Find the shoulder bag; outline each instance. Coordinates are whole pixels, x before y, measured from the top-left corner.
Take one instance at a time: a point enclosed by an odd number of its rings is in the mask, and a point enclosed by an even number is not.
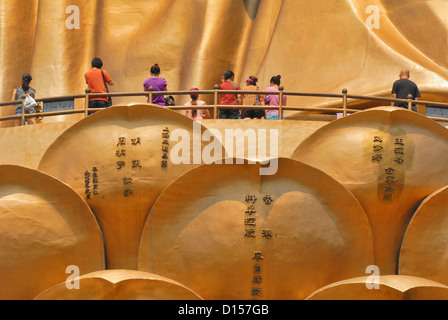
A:
[[[101,69],[101,72],[103,79],[107,92],[108,94],[109,92],[108,86],[103,72]],[[108,97],[108,105],[111,106],[112,106],[112,98],[110,97]]]

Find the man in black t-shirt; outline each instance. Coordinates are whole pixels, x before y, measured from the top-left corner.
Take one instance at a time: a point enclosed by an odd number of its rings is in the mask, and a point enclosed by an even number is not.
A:
[[[398,80],[393,84],[392,93],[392,98],[401,99],[408,99],[408,95],[411,94],[414,100],[418,100],[421,96],[417,85],[413,81],[409,80],[410,76],[409,70],[404,69],[399,73],[400,80]],[[404,102],[400,103],[392,103],[392,106],[402,107],[408,109],[408,104]],[[412,106],[413,111],[417,111],[415,105]]]

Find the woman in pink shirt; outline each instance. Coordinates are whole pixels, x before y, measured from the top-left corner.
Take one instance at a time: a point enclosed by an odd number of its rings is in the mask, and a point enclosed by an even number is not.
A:
[[[265,92],[266,91],[270,91],[277,92],[279,91],[279,87],[281,83],[281,76],[279,75],[271,78],[271,80],[270,87],[266,88]],[[279,106],[280,104],[280,96],[278,95],[267,95],[265,100],[265,104],[267,105],[274,106]],[[279,112],[280,111],[271,109],[272,110],[266,110],[266,119],[269,120],[279,120]],[[283,106],[286,106],[287,100],[287,98],[285,94],[283,97]],[[282,119],[284,119],[284,112],[282,115]]]

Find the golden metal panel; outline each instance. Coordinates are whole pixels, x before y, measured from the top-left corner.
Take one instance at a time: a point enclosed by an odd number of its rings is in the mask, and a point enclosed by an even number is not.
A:
[[[318,290],[308,297],[307,300],[448,300],[448,286],[427,279],[409,276],[398,275],[390,275],[388,276],[381,276],[376,280],[375,287],[371,286],[373,283],[371,277],[363,277],[347,280],[332,284]]]
[[[448,277],[446,274],[446,267],[448,263],[447,250],[448,238],[446,226],[448,222],[447,216],[448,206],[447,199],[448,187],[444,187],[430,195],[421,203],[410,223],[407,229],[400,252],[399,261],[399,274],[409,275],[421,277],[437,281],[444,284],[448,284]]]
[[[71,188],[54,178],[40,172],[22,167],[5,165],[0,167],[0,299],[9,300],[31,300],[44,290],[63,281],[70,275],[65,272],[69,266],[76,265],[82,274],[105,269],[104,245],[101,231],[97,222],[89,207]]]
[[[201,300],[203,299],[189,289],[179,283],[163,277],[143,272],[128,270],[112,270],[104,271],[94,272],[66,282],[57,285],[45,291],[36,297],[35,300],[135,300]],[[67,289],[73,286],[76,280],[79,289]]]
[[[363,275],[367,266],[373,263],[373,239],[368,219],[358,201],[341,185],[322,172],[296,161],[280,158],[278,173],[272,176],[260,176],[260,164],[255,164],[202,166],[189,172],[174,182],[161,194],[148,217],[142,237],[139,254],[139,270],[155,273],[181,282],[206,299],[303,299],[317,289],[338,279],[342,280],[357,275]],[[246,196],[255,196],[257,201],[247,200]],[[257,265],[261,266],[261,271],[254,271]]]
[[[88,117],[64,132],[47,150],[38,168],[42,171],[55,176],[69,185],[86,200],[97,218],[104,234],[107,254],[107,267],[113,269],[137,269],[138,244],[147,214],[162,190],[180,176],[196,166],[193,162],[193,121],[175,112],[152,105],[134,105],[132,106],[115,106]],[[173,165],[168,158],[168,167],[162,167],[163,156],[168,153],[163,152],[162,148],[167,147],[170,151],[175,142],[165,146],[163,135],[166,127],[172,135],[178,128],[189,135],[188,146],[185,151],[191,154],[190,164]],[[86,174],[90,187],[86,188]],[[199,134],[205,129],[199,125]],[[95,184],[95,173],[98,177]]]
[[[448,157],[448,132],[446,128],[414,112],[392,107],[384,107],[358,113],[332,123],[318,130],[300,145],[291,158],[302,161],[327,173],[348,188],[360,202],[365,209],[373,229],[376,263],[381,269],[382,274],[396,274],[398,252],[408,224],[418,204],[431,193],[448,184],[448,174],[446,168]]]

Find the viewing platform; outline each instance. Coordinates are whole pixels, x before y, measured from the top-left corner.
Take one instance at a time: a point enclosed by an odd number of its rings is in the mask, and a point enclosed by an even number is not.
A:
[[[378,106],[388,106],[395,103],[405,103],[411,111],[413,105],[417,105],[417,112],[435,121],[443,123],[448,121],[448,103],[444,102],[413,100],[411,96],[407,100],[375,96],[350,95],[347,89],[343,89],[341,94],[297,92],[284,90],[281,86],[278,92],[266,91],[246,91],[242,90],[232,91],[221,91],[216,84],[214,90],[200,90],[195,92],[208,101],[212,101],[212,104],[197,106],[169,106],[165,108],[179,112],[195,109],[206,109],[210,111],[212,119],[218,119],[219,109],[252,109],[277,110],[281,113],[287,113],[285,120],[318,120],[329,121]],[[38,118],[58,117],[63,121],[74,121],[87,117],[89,113],[94,113],[103,109],[91,109],[88,104],[89,98],[109,97],[114,98],[136,98],[145,98],[152,102],[152,97],[158,95],[178,97],[189,96],[191,91],[140,92],[91,94],[87,88],[85,94],[36,99],[39,104],[43,105],[42,112],[38,113]],[[261,105],[253,106],[238,105],[232,106],[219,104],[219,97],[222,94],[275,95],[291,97],[303,97],[324,98],[332,100],[331,106],[312,106],[284,105],[281,97],[279,106],[265,106]],[[27,118],[34,118],[37,114],[26,114],[22,111],[22,115],[0,116],[0,127],[9,121],[18,120],[24,123]],[[20,104],[24,107],[24,98],[23,100],[0,103],[0,111]]]

